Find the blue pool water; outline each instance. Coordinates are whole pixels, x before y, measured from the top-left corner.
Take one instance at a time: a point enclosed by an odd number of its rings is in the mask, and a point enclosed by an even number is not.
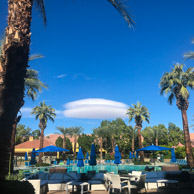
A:
[[[144,170],[147,165],[127,165],[121,164],[123,165],[98,165],[94,166],[86,165],[85,166],[80,168],[75,165],[69,166],[61,165],[58,167],[63,167],[67,168],[67,172],[76,171],[79,173],[87,173],[87,171],[94,171],[99,172],[99,170],[106,170],[108,172],[114,172],[114,174],[118,174],[118,170],[136,171],[144,171]],[[51,167],[41,167],[37,168],[30,168],[25,170],[28,171],[30,173],[47,172],[47,173],[49,172],[49,168],[53,168]],[[155,166],[155,171],[161,171],[161,167],[159,166]],[[150,165],[149,167],[154,167]],[[56,165],[55,167],[57,167]]]

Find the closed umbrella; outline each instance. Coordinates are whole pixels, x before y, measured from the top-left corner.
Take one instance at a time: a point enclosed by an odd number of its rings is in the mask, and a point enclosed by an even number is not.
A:
[[[131,157],[135,158],[135,152],[133,152],[133,156]]]
[[[115,157],[114,164],[118,164],[117,165],[121,163],[120,159],[121,157],[121,155],[119,153],[119,149],[117,145],[115,147]]]
[[[96,155],[95,148],[95,144],[92,144],[91,146],[90,159],[90,163],[88,163],[92,166],[95,166],[96,164]]]
[[[29,160],[28,159],[28,155],[26,151],[25,153],[25,161]]]
[[[70,165],[70,161],[68,157],[67,162],[67,163],[65,164]]]
[[[172,148],[171,151],[171,162],[174,162],[172,163],[176,162],[176,158],[174,150],[174,148]]]
[[[89,156],[88,152],[87,151],[86,158],[88,161]]]
[[[36,163],[36,154],[35,149],[34,147],[31,153],[31,158],[30,163],[31,165],[35,165]]]
[[[81,148],[80,146],[79,151],[77,157],[78,162],[77,165],[79,167],[83,167],[84,165],[84,161],[83,163],[84,156]]]
[[[132,159],[132,154],[130,150],[129,155],[129,159]]]
[[[136,150],[136,158],[138,158],[138,152]]]

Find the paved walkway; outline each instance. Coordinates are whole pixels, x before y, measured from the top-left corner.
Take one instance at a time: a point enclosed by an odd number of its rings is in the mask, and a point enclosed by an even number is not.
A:
[[[90,191],[92,192],[88,192],[88,194],[108,194],[108,192],[106,191]],[[46,194],[66,194],[66,191],[51,191]],[[148,192],[147,193],[152,194],[157,194],[157,191],[155,190],[148,190]],[[142,193],[146,193],[145,191],[142,190]],[[76,194],[81,194],[79,193],[73,193]],[[68,194],[73,194],[71,192]]]

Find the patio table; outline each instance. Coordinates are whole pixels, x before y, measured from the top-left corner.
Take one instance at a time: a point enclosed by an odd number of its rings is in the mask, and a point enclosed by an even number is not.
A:
[[[88,182],[78,181],[72,181],[74,182],[70,182],[66,183],[66,194],[68,194],[70,184],[72,187],[72,193],[74,193],[74,186],[80,186],[81,188],[81,194],[88,192],[89,188],[89,183]],[[87,186],[87,189],[85,190],[84,191],[84,186]]]
[[[159,187],[158,188],[158,183],[164,183],[164,184],[166,188],[169,187],[167,188],[174,186],[176,186],[177,189],[179,181],[175,180],[170,180],[165,179],[161,180],[158,180],[156,181],[157,185],[157,191]]]

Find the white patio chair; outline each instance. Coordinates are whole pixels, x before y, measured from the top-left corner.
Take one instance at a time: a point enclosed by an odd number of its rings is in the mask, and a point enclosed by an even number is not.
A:
[[[109,174],[110,182],[110,186],[108,192],[109,190],[109,194],[111,189],[114,193],[115,188],[116,189],[120,190],[120,193],[123,189],[127,188],[128,189],[128,193],[130,194],[131,193],[130,186],[130,182],[129,180],[121,181],[120,176],[118,175]]]
[[[133,182],[131,182],[130,188],[133,189],[137,190],[138,191],[142,191],[140,190],[145,189],[145,190],[147,194],[147,190],[145,186],[146,174],[142,174],[144,175],[141,175],[139,181]]]

